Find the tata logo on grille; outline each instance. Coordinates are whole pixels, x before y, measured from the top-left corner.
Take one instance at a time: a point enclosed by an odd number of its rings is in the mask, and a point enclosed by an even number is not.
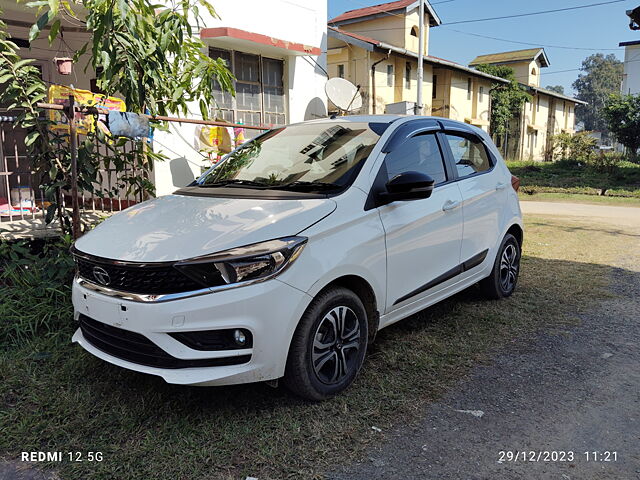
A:
[[[103,268],[96,265],[93,269],[93,275],[96,281],[101,284],[104,285],[109,285],[111,280],[109,275],[107,271]]]

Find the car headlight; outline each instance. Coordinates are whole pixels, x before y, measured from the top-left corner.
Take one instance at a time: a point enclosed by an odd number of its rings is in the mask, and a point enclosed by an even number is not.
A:
[[[274,277],[286,269],[298,257],[307,241],[307,237],[292,236],[231,249],[226,251],[182,261],[175,264],[175,268],[179,269],[182,273],[206,287],[210,287],[263,281]]]

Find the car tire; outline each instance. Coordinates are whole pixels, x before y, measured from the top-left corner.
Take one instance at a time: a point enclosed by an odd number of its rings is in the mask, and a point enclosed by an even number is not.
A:
[[[299,323],[292,340],[287,360],[283,382],[290,391],[306,400],[319,401],[330,398],[343,391],[353,383],[363,363],[368,343],[368,322],[366,310],[360,298],[351,290],[341,287],[333,287],[319,293],[306,310]]]
[[[483,294],[490,299],[499,299],[509,297],[515,290],[518,278],[520,268],[521,250],[520,244],[514,236],[510,234],[506,234],[501,243],[490,275],[478,283]]]

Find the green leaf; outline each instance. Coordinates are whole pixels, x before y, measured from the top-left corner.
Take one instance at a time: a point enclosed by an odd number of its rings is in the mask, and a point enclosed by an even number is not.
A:
[[[49,44],[52,45],[55,40],[56,39],[60,29],[60,25],[61,25],[60,19],[57,19],[52,25],[50,29],[50,31],[48,37]]]
[[[54,17],[55,16],[57,15],[59,10],[59,6],[60,0],[48,0],[49,7]]]
[[[40,32],[44,29],[50,20],[52,16],[51,11],[47,11],[42,15],[41,15],[35,24],[31,28],[29,34],[29,42],[36,40],[39,36]]]
[[[28,147],[34,143],[38,138],[40,136],[40,132],[37,130],[33,130],[26,135],[25,140],[25,145]]]

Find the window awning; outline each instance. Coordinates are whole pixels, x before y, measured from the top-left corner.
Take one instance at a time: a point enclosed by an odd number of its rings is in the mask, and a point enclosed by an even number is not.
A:
[[[322,53],[320,48],[280,39],[274,37],[230,27],[218,27],[216,28],[205,28],[201,30],[200,36],[206,43],[213,44],[218,47],[236,50],[256,51],[260,53],[276,55],[298,56],[309,55],[318,56]]]

